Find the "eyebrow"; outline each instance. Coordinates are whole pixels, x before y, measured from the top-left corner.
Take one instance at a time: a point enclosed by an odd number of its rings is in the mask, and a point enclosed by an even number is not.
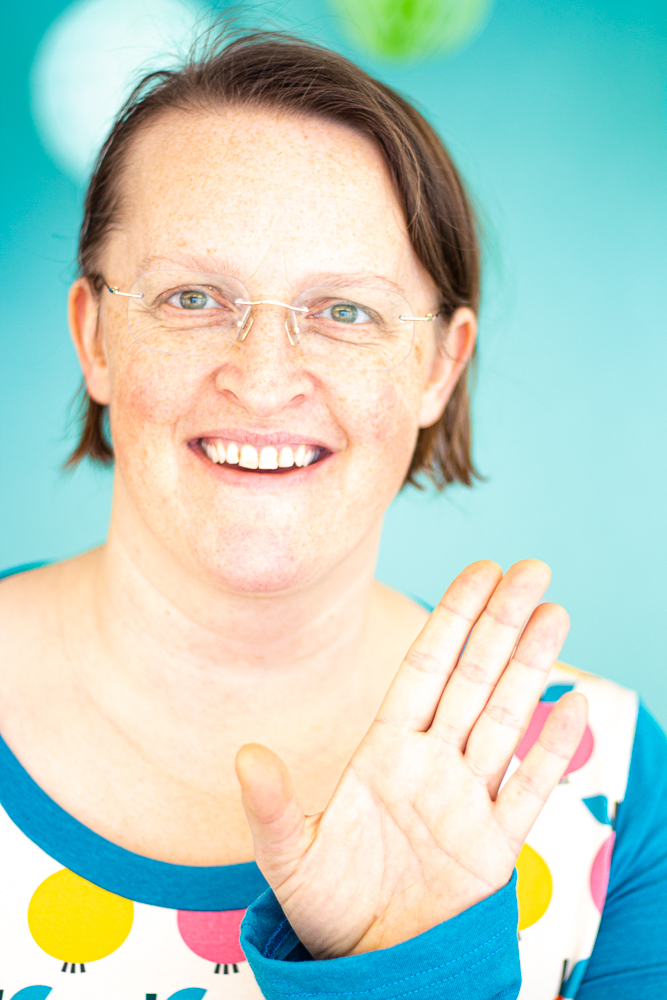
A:
[[[227,275],[236,278],[244,283],[240,270],[231,260],[197,255],[185,255],[181,257],[160,255],[151,255],[142,259],[139,264],[140,274],[167,265],[167,269],[186,270]],[[301,288],[307,288],[319,286],[342,287],[356,286],[371,288],[384,288],[404,296],[405,292],[402,286],[385,276],[372,274],[366,272],[340,273],[320,272],[307,275],[300,284]]]
[[[166,264],[168,269],[196,271],[200,272],[222,274],[236,277],[240,279],[239,269],[230,260],[194,255],[175,256],[149,255],[139,262],[140,273],[161,268]]]
[[[321,286],[331,286],[335,287],[352,285],[375,288],[381,287],[404,295],[404,288],[385,276],[369,274],[365,272],[348,274],[333,274],[329,273],[312,275],[308,276],[306,287]]]

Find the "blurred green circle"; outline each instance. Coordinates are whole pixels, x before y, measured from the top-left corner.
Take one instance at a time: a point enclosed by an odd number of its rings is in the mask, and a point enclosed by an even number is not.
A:
[[[447,53],[464,45],[483,29],[488,19],[492,0],[332,0],[342,17],[343,24],[358,45],[372,55],[394,60],[413,61],[438,53]]]

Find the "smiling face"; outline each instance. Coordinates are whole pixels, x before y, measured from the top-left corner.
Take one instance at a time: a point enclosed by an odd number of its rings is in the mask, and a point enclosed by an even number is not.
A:
[[[413,350],[391,371],[336,371],[315,365],[287,336],[285,307],[268,303],[254,308],[248,335],[220,356],[174,356],[149,351],[128,333],[127,299],[102,292],[98,347],[75,333],[91,396],[109,407],[116,462],[114,518],[129,518],[189,567],[233,591],[265,593],[298,588],[324,575],[362,546],[376,544],[383,514],[405,478],[419,429],[438,419],[460,368],[436,350],[436,323],[416,323]],[[230,276],[243,284],[252,298],[290,303],[312,286],[353,285],[403,296],[417,317],[438,310],[438,292],[415,255],[381,154],[364,138],[342,126],[258,110],[228,109],[207,113],[171,113],[136,139],[123,180],[123,213],[99,263],[108,283],[126,291],[148,270],[192,270]],[[472,313],[450,328],[447,354],[464,361],[472,346]],[[73,315],[90,330],[95,318],[85,286],[74,291]]]

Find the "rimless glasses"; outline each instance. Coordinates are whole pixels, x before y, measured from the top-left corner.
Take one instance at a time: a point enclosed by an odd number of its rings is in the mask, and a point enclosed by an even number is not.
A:
[[[127,321],[131,336],[145,349],[165,355],[220,358],[235,344],[245,341],[252,326],[254,310],[261,305],[286,309],[285,328],[290,345],[301,348],[304,355],[317,366],[336,370],[389,371],[401,364],[412,351],[416,323],[435,321],[437,312],[415,317],[406,300],[396,292],[362,286],[318,286],[301,291],[292,304],[270,299],[253,300],[244,285],[235,277],[194,271],[152,270],[139,277],[127,293],[107,284],[109,293],[127,298]]]

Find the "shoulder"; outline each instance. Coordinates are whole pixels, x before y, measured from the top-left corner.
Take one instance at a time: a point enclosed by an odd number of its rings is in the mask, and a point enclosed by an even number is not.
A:
[[[374,583],[375,599],[381,603],[386,611],[393,615],[397,614],[402,617],[407,617],[416,624],[423,625],[427,620],[432,610],[427,604],[417,597],[400,592],[376,580]]]
[[[45,667],[56,662],[63,645],[62,628],[62,608],[64,600],[70,601],[77,588],[82,586],[81,567],[88,558],[88,554],[68,561],[15,572],[0,578],[0,699],[4,699],[16,683],[23,687]]]
[[[581,742],[566,772],[576,794],[583,800],[604,795],[610,803],[621,803],[625,797],[636,732],[639,700],[636,692],[602,676],[557,661],[550,672],[541,703],[556,702],[566,691],[575,690],[586,697],[588,705],[588,724]],[[549,706],[542,704],[542,717]]]
[[[372,591],[368,619],[366,660],[371,673],[376,668],[380,671],[382,694],[395,675],[405,655],[428,621],[429,612],[413,600],[401,593],[375,580]]]
[[[554,701],[568,690],[577,690],[585,695],[589,703],[589,717],[598,725],[611,722],[612,718],[617,724],[623,724],[631,729],[633,733],[636,725],[639,701],[637,692],[605,677],[592,672],[583,670],[557,660],[551,669],[543,696],[543,700]]]
[[[10,609],[15,612],[20,609],[26,611],[43,601],[45,610],[56,601],[63,588],[73,586],[101,550],[92,550],[70,559],[57,562],[40,562],[11,567],[0,567],[0,615],[9,613]]]
[[[2,570],[0,577],[0,641],[4,640],[21,628],[23,622],[32,619],[37,606],[44,604],[48,615],[49,595],[53,596],[55,582],[61,573],[58,565],[37,565],[21,566]]]
[[[0,648],[6,648],[5,644],[25,630],[31,635],[37,624],[37,631],[41,632],[40,623],[46,628],[53,614],[64,564],[48,564],[3,570],[0,581]]]
[[[633,832],[632,840],[635,846],[641,844],[644,851],[650,843],[658,848],[665,865],[665,875],[667,879],[667,737],[661,727],[644,705],[640,703],[637,718],[625,801],[619,815],[618,832],[619,840],[627,836],[629,831]]]
[[[551,671],[545,696],[553,700],[571,686],[587,697],[589,708],[589,729],[592,738],[590,764],[609,792],[609,797],[619,803],[616,831],[615,868],[616,882],[627,861],[634,856],[640,845],[643,852],[649,844],[660,857],[667,877],[667,737],[659,724],[640,700],[637,692],[601,676],[558,662]]]
[[[58,628],[57,597],[59,589],[60,570],[58,566],[45,566],[7,575],[0,579],[0,720],[14,703],[14,695],[19,688],[29,685],[39,666],[55,656],[59,645]]]
[[[391,641],[405,646],[405,651],[421,631],[429,618],[430,610],[416,599],[406,595],[376,580],[373,587],[371,606],[371,613],[374,626],[380,628],[384,634],[391,637]]]

